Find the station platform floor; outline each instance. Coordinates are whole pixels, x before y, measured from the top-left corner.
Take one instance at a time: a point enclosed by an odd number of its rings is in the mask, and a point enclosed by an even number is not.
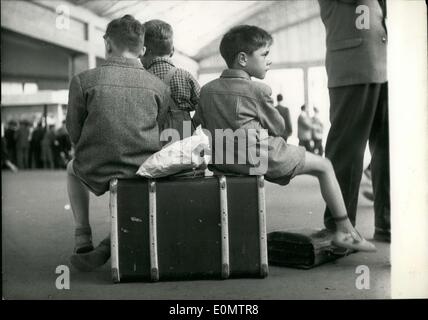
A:
[[[357,253],[309,270],[302,270],[269,265],[269,276],[264,279],[241,279],[112,284],[110,262],[93,272],[83,273],[73,269],[68,259],[72,252],[74,228],[72,214],[67,196],[65,171],[23,170],[15,174],[9,171],[2,171],[2,241],[3,299],[70,300],[118,299],[196,300],[203,299],[214,300],[254,300],[313,299],[317,300],[340,299],[390,299],[390,244],[375,242],[378,251],[374,253]],[[324,206],[317,180],[309,176],[299,176],[286,187],[266,183],[267,231],[301,228],[322,228],[322,218]],[[91,196],[90,209],[94,243],[98,243],[109,231],[108,193],[100,197]],[[372,202],[360,195],[357,222],[357,228],[366,239],[371,239],[374,231],[374,216]],[[54,272],[59,265],[70,266],[70,290],[58,290],[55,285],[58,275]],[[370,289],[358,289],[356,285],[357,277],[356,268],[361,265],[368,266],[370,273]],[[360,192],[372,187],[364,176]]]

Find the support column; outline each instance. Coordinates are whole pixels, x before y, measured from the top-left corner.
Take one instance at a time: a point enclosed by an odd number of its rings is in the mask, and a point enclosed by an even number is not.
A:
[[[43,120],[45,128],[47,128],[48,124],[47,123],[48,110],[48,106],[45,104],[43,107]]]
[[[68,58],[68,74],[69,82],[70,82],[72,78],[75,74],[74,57],[74,55],[70,55]]]
[[[64,116],[63,109],[61,104],[58,104],[57,107],[56,125],[56,129],[57,128],[61,127],[62,123],[63,119],[64,121]]]
[[[309,110],[309,68],[307,67],[303,67],[302,70],[303,70],[304,84],[304,103],[306,106],[307,110]]]
[[[96,52],[94,46],[95,41],[94,43],[95,28],[94,24],[88,22],[87,27],[87,40],[89,45],[88,48],[88,69],[92,69],[96,67]]]

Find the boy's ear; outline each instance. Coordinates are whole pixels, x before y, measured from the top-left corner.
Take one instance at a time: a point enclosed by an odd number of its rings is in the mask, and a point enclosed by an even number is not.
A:
[[[242,67],[246,67],[247,63],[247,54],[244,52],[239,52],[237,56],[237,63]]]
[[[171,58],[173,55],[175,51],[175,49],[176,48],[172,47],[172,50],[169,56]]]
[[[111,52],[112,54],[112,49],[111,42],[107,39],[104,40],[106,52],[110,54]]]
[[[144,56],[146,52],[146,48],[147,47],[143,46],[141,52],[140,53],[140,57]]]

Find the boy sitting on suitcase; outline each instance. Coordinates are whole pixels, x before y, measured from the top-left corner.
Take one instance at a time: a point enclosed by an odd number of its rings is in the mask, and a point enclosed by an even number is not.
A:
[[[161,79],[170,87],[171,95],[178,109],[171,116],[173,122],[169,124],[172,128],[177,130],[180,134],[180,139],[185,138],[193,133],[191,126],[191,119],[190,112],[194,111],[199,102],[200,87],[197,81],[188,71],[175,67],[171,59],[174,52],[172,27],[164,21],[155,19],[144,23],[145,31],[145,42],[146,50],[144,56],[141,57],[141,61],[147,70]],[[187,121],[188,128],[183,129],[183,121]]]
[[[270,87],[262,83],[253,81],[251,77],[264,79],[271,63],[268,57],[270,47],[273,41],[272,37],[264,30],[255,26],[241,25],[233,28],[224,35],[220,44],[220,52],[227,64],[228,69],[224,70],[219,79],[214,80],[202,87],[199,105],[195,116],[210,133],[213,139],[213,146],[220,145],[216,138],[216,129],[230,129],[236,132],[244,130],[248,135],[251,130],[266,130],[267,148],[267,169],[262,173],[268,181],[282,185],[286,185],[295,175],[308,174],[317,177],[319,181],[322,195],[328,206],[333,213],[336,226],[333,242],[336,246],[364,251],[376,251],[375,246],[363,238],[355,229],[348,218],[340,188],[329,160],[305,151],[304,148],[287,144],[283,138],[285,127],[283,119],[273,105]],[[215,163],[216,159],[213,163],[214,168],[220,171],[242,174],[249,174],[246,168],[254,165],[248,160],[244,165],[234,164]]]
[[[72,264],[81,271],[89,271],[104,264],[110,258],[110,237],[105,238],[97,248],[93,249],[91,229],[89,222],[89,190],[98,197],[109,190],[109,181],[113,178],[133,177],[141,164],[151,155],[160,150],[159,126],[165,119],[170,103],[169,91],[162,81],[145,70],[139,59],[144,52],[144,26],[130,15],[109,22],[104,36],[106,53],[106,60],[100,67],[80,73],[72,78],[70,86],[68,110],[66,120],[67,129],[75,149],[75,158],[67,165],[67,180],[68,192],[76,226],[75,233],[75,249],[71,259]]]

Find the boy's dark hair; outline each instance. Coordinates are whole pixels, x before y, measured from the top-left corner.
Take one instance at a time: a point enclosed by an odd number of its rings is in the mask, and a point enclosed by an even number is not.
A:
[[[138,54],[141,52],[144,46],[144,36],[145,32],[144,27],[140,22],[130,15],[126,15],[122,17],[112,20],[107,26],[106,32],[104,36],[104,39],[110,38],[118,48],[118,49],[123,50],[127,49],[133,53]]]
[[[250,54],[262,47],[272,44],[273,40],[272,36],[264,30],[256,26],[244,25],[239,25],[229,30],[223,37],[220,44],[220,51],[221,55],[229,68],[233,65],[235,59],[239,52],[243,52]]]
[[[145,31],[145,42],[147,50],[154,55],[159,56],[170,55],[173,51],[173,30],[171,25],[161,20],[154,19],[144,23]]]
[[[283,101],[283,97],[282,94],[278,94],[277,97],[277,101],[279,102]]]

